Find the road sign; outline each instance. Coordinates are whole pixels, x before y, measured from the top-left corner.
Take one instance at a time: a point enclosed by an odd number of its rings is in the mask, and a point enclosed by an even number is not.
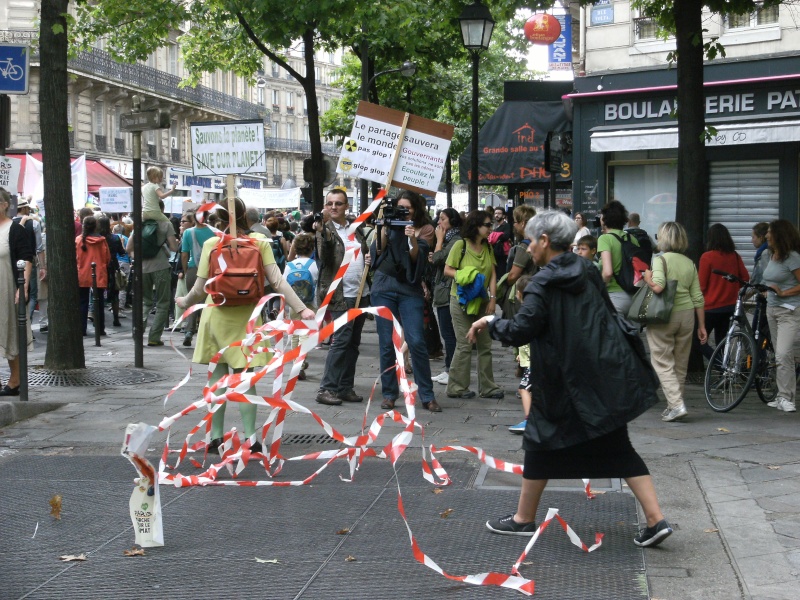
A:
[[[29,68],[30,46],[18,44],[0,44],[0,94],[27,94],[29,82]]]
[[[124,131],[133,132],[138,132],[157,129],[163,129],[168,128],[172,125],[169,112],[157,110],[142,111],[137,113],[129,113],[120,115],[120,129]]]

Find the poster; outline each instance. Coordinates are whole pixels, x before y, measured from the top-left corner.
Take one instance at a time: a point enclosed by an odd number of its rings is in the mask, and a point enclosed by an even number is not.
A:
[[[222,175],[252,173],[267,173],[263,120],[251,121],[203,122],[190,124],[192,167],[193,175]]]
[[[104,212],[115,213],[129,213],[133,211],[133,191],[131,187],[117,188],[105,187],[101,187],[99,191],[100,201],[100,207]]]
[[[0,186],[13,195],[18,194],[18,185],[22,159],[0,156]]]

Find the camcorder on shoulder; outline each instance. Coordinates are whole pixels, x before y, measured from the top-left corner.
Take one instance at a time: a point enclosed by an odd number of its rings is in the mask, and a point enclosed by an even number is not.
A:
[[[380,217],[374,222],[378,226],[384,226],[397,229],[405,229],[405,227],[414,225],[413,221],[409,219],[410,213],[407,207],[397,205],[395,198],[387,198],[380,206]]]

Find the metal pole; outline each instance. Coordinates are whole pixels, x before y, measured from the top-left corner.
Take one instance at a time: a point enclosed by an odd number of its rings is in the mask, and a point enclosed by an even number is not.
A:
[[[361,59],[361,99],[365,101],[369,101],[369,45],[365,34],[360,41]],[[359,212],[362,213],[366,210],[369,204],[369,182],[362,177],[359,183],[359,198],[360,208]]]
[[[132,131],[133,155],[132,163],[133,175],[133,190],[134,258],[132,269],[134,278],[133,283],[133,310],[132,314],[133,322],[134,354],[135,368],[143,368],[143,334],[144,328],[143,313],[142,258],[141,260],[142,244],[141,234],[142,230],[141,177],[141,132]]]
[[[469,193],[469,211],[477,210],[478,206],[478,180],[479,166],[478,155],[479,115],[479,90],[478,86],[479,78],[479,54],[476,50],[471,52],[472,62],[472,140],[471,151]]]
[[[445,167],[446,179],[447,208],[452,208],[452,195],[453,191],[452,170],[452,160],[449,151],[447,154]]]
[[[91,262],[92,278],[93,310],[95,346],[101,346],[100,335],[101,337],[101,326],[100,322],[102,314],[103,306],[102,307],[103,300],[99,293],[99,290],[97,285],[96,262]]]
[[[18,343],[19,353],[18,358],[20,382],[19,387],[20,401],[28,401],[28,379],[27,348],[28,337],[27,336],[27,305],[25,291],[25,261],[19,260],[16,264],[18,273],[17,278],[17,285],[19,300],[17,307],[18,325]],[[31,276],[36,276],[33,272]]]

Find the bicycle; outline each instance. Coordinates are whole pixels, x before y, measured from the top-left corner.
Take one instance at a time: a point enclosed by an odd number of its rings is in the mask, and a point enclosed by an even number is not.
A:
[[[3,77],[7,77],[13,81],[21,79],[24,73],[23,68],[17,65],[12,64],[12,58],[8,58],[4,60],[0,60],[0,73]]]
[[[724,339],[718,343],[709,361],[704,382],[704,389],[707,402],[714,411],[727,412],[736,407],[744,398],[754,383],[759,397],[765,403],[773,401],[777,394],[776,367],[775,355],[766,322],[766,299],[762,294],[772,290],[764,285],[749,283],[729,273],[712,269],[713,273],[741,286],[728,331]],[[755,309],[751,326],[745,312],[745,299],[749,290],[755,290]]]

